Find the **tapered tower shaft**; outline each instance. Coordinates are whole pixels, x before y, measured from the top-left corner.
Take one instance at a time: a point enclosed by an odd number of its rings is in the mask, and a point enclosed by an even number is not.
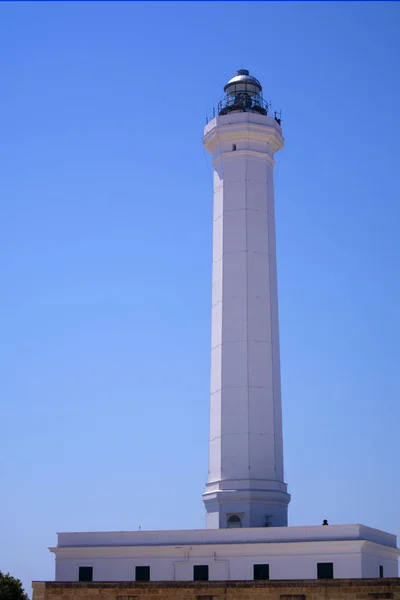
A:
[[[262,101],[261,84],[243,70],[224,87],[227,94],[217,116],[205,128],[203,143],[213,157],[214,179],[211,368],[209,478],[203,498],[207,508],[207,528],[281,526],[287,525],[287,507],[290,499],[284,482],[277,279],[273,172],[275,152],[282,148],[284,142],[279,120],[267,114],[267,105]]]

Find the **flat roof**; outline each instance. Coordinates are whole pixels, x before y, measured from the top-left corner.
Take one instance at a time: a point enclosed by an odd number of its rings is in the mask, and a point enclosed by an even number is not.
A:
[[[397,548],[397,536],[383,531],[358,524],[347,525],[307,526],[249,528],[215,529],[185,530],[132,531],[128,532],[68,532],[58,533],[58,541],[57,548],[109,546],[144,546],[218,544],[269,543],[283,543],[298,542],[360,540],[369,541],[391,547]]]

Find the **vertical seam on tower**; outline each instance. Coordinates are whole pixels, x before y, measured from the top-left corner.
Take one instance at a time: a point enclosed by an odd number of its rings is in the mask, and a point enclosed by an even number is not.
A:
[[[221,253],[222,269],[222,285],[221,308],[221,348],[220,367],[221,377],[220,400],[220,449],[220,482],[223,478],[222,444],[222,426],[223,394],[223,375],[224,371],[223,366],[223,353],[224,349],[223,340],[223,317],[224,313],[223,306],[223,297],[224,279],[223,275],[224,271],[224,193],[225,182],[224,171],[224,167],[223,162],[224,158],[221,149],[220,134],[219,125],[216,121],[217,125],[217,136],[220,160],[221,162],[221,171],[223,183],[222,187],[223,191],[222,196],[222,212],[221,216],[222,220],[222,249]],[[219,527],[221,525],[220,505],[218,501]]]
[[[246,370],[247,376],[247,422],[248,420],[247,428],[248,442],[247,440],[248,452],[248,479],[251,480],[251,473],[250,466],[251,462],[250,453],[250,449],[251,445],[250,440],[250,396],[249,373],[249,308],[248,263],[249,259],[248,238],[248,197],[247,193],[248,177],[248,153],[250,149],[249,122],[247,132],[248,136],[247,145],[247,151],[245,169],[245,246],[246,268],[246,347],[246,358],[247,366]],[[250,500],[249,505],[249,526],[251,526],[252,518],[252,504]]]
[[[273,325],[272,302],[271,271],[272,258],[271,257],[271,248],[270,231],[268,231],[268,255],[269,275],[268,273],[269,280],[270,300],[269,313],[270,311],[271,350],[272,382],[272,395],[273,393],[272,401],[273,423],[273,433],[274,471],[276,477],[277,471],[277,467],[276,460],[277,456],[276,449],[276,424],[275,419],[276,415],[275,406],[276,395],[274,371],[274,348]],[[273,190],[273,171],[274,165],[270,166],[270,171],[267,178],[267,225],[271,220],[274,232],[275,232],[275,222],[274,213],[268,214],[268,201],[269,187]],[[270,177],[272,181],[270,186],[268,187]],[[270,200],[274,202],[274,196]],[[276,286],[276,296],[277,294],[277,284]],[[276,255],[276,248],[275,250],[275,257]],[[276,232],[275,237],[276,239]]]

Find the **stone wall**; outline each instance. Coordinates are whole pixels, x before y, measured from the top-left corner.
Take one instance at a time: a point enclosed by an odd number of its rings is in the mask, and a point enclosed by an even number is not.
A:
[[[190,600],[346,600],[350,598],[356,600],[400,600],[400,577],[389,579],[350,579],[282,581],[249,582],[150,582],[146,583],[120,582],[63,583],[59,582],[33,582],[33,600]]]

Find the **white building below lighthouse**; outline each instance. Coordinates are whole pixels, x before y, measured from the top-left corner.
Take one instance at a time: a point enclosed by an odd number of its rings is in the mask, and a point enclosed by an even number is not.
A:
[[[281,392],[273,171],[275,154],[284,144],[280,121],[268,113],[268,105],[263,101],[261,84],[245,70],[240,70],[224,89],[226,95],[219,107],[217,116],[206,125],[203,141],[213,158],[214,178],[213,264],[209,478],[203,495],[207,516],[207,528],[203,530],[67,533],[59,533],[57,546],[49,549],[56,555],[56,582],[101,582],[275,580],[337,579],[398,577],[398,552],[396,536],[358,524],[287,527],[287,513],[290,498],[284,478]],[[41,584],[37,583],[38,597]]]
[[[396,544],[396,536],[360,525],[335,525],[307,527],[274,527],[169,531],[66,533],[59,533],[57,547],[50,549],[56,556],[56,581],[159,581],[290,580],[398,577],[398,552]]]

